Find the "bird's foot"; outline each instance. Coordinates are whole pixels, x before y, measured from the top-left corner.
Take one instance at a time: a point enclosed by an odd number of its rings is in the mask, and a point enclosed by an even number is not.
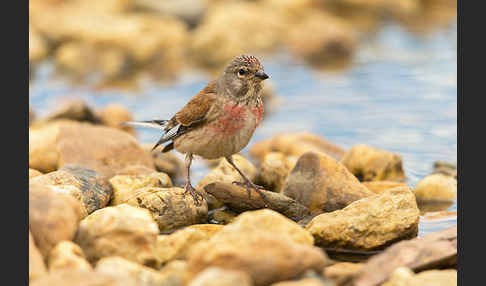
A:
[[[196,206],[200,206],[202,201],[203,199],[204,201],[204,196],[198,191],[189,183],[187,183],[186,182],[184,195],[187,195],[185,194],[190,193],[193,198],[194,202],[194,203]],[[198,198],[201,197],[201,200]]]
[[[267,204],[266,195],[260,190],[264,190],[265,188],[261,186],[255,184],[248,180],[244,182],[234,181],[233,184],[246,188],[248,193],[248,198],[251,199],[251,191],[252,189],[256,191],[262,198],[264,200],[265,204]]]

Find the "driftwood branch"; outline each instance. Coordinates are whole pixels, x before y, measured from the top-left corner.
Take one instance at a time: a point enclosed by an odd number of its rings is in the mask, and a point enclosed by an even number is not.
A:
[[[308,209],[293,199],[282,194],[264,190],[260,190],[266,195],[266,201],[263,200],[261,195],[253,191],[251,193],[251,198],[248,197],[248,192],[245,188],[229,183],[216,182],[206,185],[204,188],[206,192],[214,196],[218,200],[222,202],[231,209],[240,212],[251,210],[261,209],[267,207],[284,215],[295,221],[297,221],[308,215],[309,215]]]

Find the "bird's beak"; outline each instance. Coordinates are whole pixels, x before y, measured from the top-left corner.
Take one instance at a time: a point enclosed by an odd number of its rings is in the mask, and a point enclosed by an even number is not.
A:
[[[261,79],[262,80],[268,79],[270,77],[262,70],[258,70],[255,74],[255,76]]]

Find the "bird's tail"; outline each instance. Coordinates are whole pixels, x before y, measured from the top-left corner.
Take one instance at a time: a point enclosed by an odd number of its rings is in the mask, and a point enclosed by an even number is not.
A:
[[[123,122],[122,125],[136,126],[143,127],[153,128],[157,129],[166,130],[167,124],[168,124],[168,120],[152,120],[148,121],[133,121]]]
[[[165,132],[159,140],[152,149],[152,151],[158,147],[160,145],[172,139],[176,134],[180,126],[180,124],[176,126],[176,128],[169,129],[167,126],[169,121],[167,120],[151,120],[149,121],[130,121],[122,123],[122,125],[136,126],[143,127],[153,128],[161,130],[164,130]],[[173,148],[173,144],[172,143],[168,145],[167,145],[162,152],[166,152],[169,151]]]

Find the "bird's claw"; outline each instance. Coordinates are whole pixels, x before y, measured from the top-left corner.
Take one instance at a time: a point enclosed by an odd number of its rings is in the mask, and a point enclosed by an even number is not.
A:
[[[265,188],[261,186],[255,184],[250,181],[243,182],[235,181],[234,180],[233,184],[246,188],[248,193],[248,198],[251,199],[251,189],[254,189],[262,198],[265,202],[265,203],[267,202],[266,197],[266,195],[260,190],[264,190]]]
[[[191,185],[190,184],[186,184],[185,186],[185,190],[184,195],[185,195],[188,193],[190,193],[193,198],[194,202],[194,203],[196,206],[200,206],[202,201],[203,199],[204,201],[204,196]],[[201,197],[201,201],[199,200],[199,196]]]

